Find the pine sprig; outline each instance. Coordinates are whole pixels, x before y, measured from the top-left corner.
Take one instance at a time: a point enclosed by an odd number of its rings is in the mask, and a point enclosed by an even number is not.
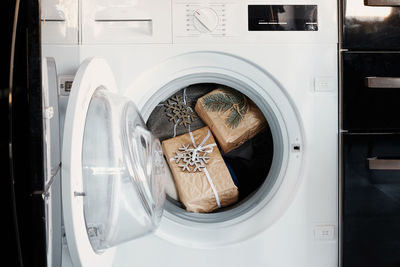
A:
[[[207,111],[218,112],[226,111],[232,108],[233,104],[231,100],[223,93],[217,93],[205,96],[202,103]]]
[[[233,129],[237,127],[241,121],[242,120],[242,116],[236,110],[232,110],[232,111],[226,119],[226,123]]]
[[[236,90],[224,89],[222,93],[217,93],[205,96],[202,101],[203,105],[207,111],[218,112],[224,112],[229,110],[230,112],[227,118],[226,117],[226,122],[229,127],[233,129],[237,127],[240,123],[248,110],[248,102],[245,96]]]
[[[244,98],[245,96],[239,92],[235,90],[231,90],[226,88],[223,89],[224,93],[229,97],[230,97],[235,104],[245,103]]]

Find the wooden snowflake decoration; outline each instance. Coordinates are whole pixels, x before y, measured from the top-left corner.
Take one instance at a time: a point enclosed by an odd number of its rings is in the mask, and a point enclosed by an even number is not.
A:
[[[202,172],[208,163],[210,159],[207,152],[203,150],[205,150],[206,149],[201,149],[189,148],[192,146],[189,144],[185,145],[182,145],[178,150],[173,158],[174,159],[176,164],[180,167],[183,172],[187,171],[188,173]]]
[[[195,115],[193,111],[183,100],[181,96],[176,95],[167,100],[167,103],[163,104],[166,108],[167,116],[169,117],[169,121],[173,121],[173,123],[179,125],[179,126],[183,125],[186,127],[192,123],[194,121]]]

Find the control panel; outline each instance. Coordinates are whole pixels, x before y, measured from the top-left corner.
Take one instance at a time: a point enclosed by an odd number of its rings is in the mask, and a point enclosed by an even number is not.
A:
[[[331,33],[337,32],[337,16],[335,3],[324,0],[305,0],[300,4],[292,4],[293,1],[283,2],[276,0],[267,1],[262,0],[172,0],[172,35],[173,43],[223,43],[227,44],[244,43],[258,44],[265,43],[337,43],[337,35]]]
[[[337,1],[315,0],[303,0],[301,4],[290,4],[295,1],[282,2],[278,0],[132,0],[86,0],[82,1],[74,0],[67,1],[59,0],[42,0],[42,43],[47,44],[144,44],[199,43],[253,43],[328,43],[337,42],[337,36],[331,33],[337,32]]]

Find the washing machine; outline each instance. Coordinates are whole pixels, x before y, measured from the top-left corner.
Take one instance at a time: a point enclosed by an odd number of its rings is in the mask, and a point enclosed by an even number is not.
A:
[[[185,0],[103,0],[67,1],[42,1],[42,31],[43,79],[48,176],[46,190],[47,253],[49,266],[233,266],[330,267],[338,266],[338,109],[337,2],[320,0],[287,1],[277,0],[211,0],[207,1]],[[160,143],[146,127],[146,122],[157,105],[182,89],[195,84],[218,84],[240,91],[255,103],[264,115],[271,131],[273,157],[263,183],[246,198],[232,206],[213,213],[189,213],[165,194],[166,180],[170,179],[170,173],[161,154]]]

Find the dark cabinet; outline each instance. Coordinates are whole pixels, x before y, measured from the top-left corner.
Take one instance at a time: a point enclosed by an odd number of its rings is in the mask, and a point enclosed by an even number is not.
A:
[[[341,58],[341,131],[342,156],[341,175],[341,259],[342,267],[400,267],[400,0],[341,0],[342,29]]]
[[[348,131],[361,132],[400,132],[400,53],[393,52],[391,53],[368,53],[346,52],[342,54],[343,62],[343,90],[342,95],[343,129]]]
[[[343,23],[343,47],[352,50],[400,50],[400,0],[343,0],[343,7],[342,11]]]
[[[400,146],[400,134],[388,135],[384,134],[374,135],[344,134],[343,139],[343,211],[342,216],[343,238],[342,242],[343,256],[343,266],[361,266],[366,267],[370,266],[389,267],[400,266]]]

